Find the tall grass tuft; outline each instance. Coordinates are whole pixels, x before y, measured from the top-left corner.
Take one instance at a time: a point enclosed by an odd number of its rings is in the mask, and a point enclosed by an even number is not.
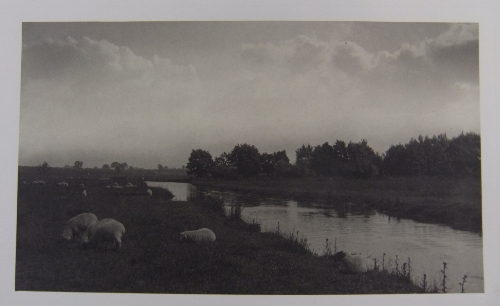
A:
[[[241,214],[243,209],[243,205],[242,203],[238,203],[233,200],[231,203],[228,218],[231,219],[236,219],[241,220]]]
[[[442,273],[443,277],[441,289],[443,293],[446,293],[447,288],[446,285],[446,269],[447,263],[445,262],[443,262],[443,270],[439,271]]]
[[[420,285],[422,288],[422,292],[424,293],[428,292],[428,286],[426,274],[424,274],[422,279],[420,283]]]
[[[287,234],[283,234],[283,237],[297,245],[302,248],[306,251],[310,253],[311,253],[310,245],[308,242],[307,238],[306,238],[303,236],[299,237],[299,231],[294,232],[293,230],[291,233]]]
[[[331,244],[330,246],[329,240],[330,239],[326,238],[325,249],[323,255],[328,256],[332,255]]]
[[[467,275],[465,274],[462,278],[462,282],[458,284],[461,286],[461,293],[465,293],[465,289],[464,286],[466,282]]]

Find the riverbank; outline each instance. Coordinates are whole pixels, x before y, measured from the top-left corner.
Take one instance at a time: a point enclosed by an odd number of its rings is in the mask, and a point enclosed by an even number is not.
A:
[[[225,216],[209,211],[197,202],[172,202],[140,195],[115,194],[86,179],[88,197],[82,197],[79,192],[67,192],[59,187],[54,188],[47,182],[45,186],[28,186],[19,190],[18,200],[15,290],[26,291],[101,292],[215,294],[366,294],[389,293],[415,293],[421,291],[406,278],[383,272],[373,272],[358,274],[340,274],[332,258],[314,255],[294,241],[273,233],[262,233],[240,221],[231,221]],[[121,250],[117,252],[94,249],[82,249],[76,244],[59,242],[59,238],[67,220],[81,212],[92,212],[100,218],[113,218],[123,223],[126,228]],[[217,234],[217,241],[212,245],[201,245],[179,242],[179,232],[203,227],[211,228]]]
[[[306,199],[326,199],[334,203],[353,203],[368,209],[374,209],[394,217],[406,218],[421,222],[434,223],[447,225],[455,229],[465,230],[477,233],[482,233],[482,219],[481,186],[480,178],[467,177],[463,178],[417,177],[406,177],[404,178],[389,178],[373,180],[344,179],[322,180],[269,180],[242,180],[234,181],[212,180],[202,180],[198,179],[191,182],[196,186],[216,188],[241,192],[254,193],[269,196],[277,196],[301,200]]]

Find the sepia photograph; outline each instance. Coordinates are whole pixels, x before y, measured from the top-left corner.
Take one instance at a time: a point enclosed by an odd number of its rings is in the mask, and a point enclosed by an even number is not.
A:
[[[380,20],[251,18],[122,20],[25,18],[19,24],[19,71],[16,119],[12,185],[12,269],[11,285],[16,295],[29,293],[74,294],[110,293],[126,302],[126,296],[199,297],[270,296],[330,297],[328,304],[343,296],[408,297],[452,296],[455,300],[488,294],[487,281],[498,283],[498,275],[489,275],[486,257],[488,231],[484,217],[488,214],[483,200],[492,197],[482,193],[492,180],[485,180],[485,172],[499,164],[488,164],[485,141],[494,131],[485,129],[485,99],[482,72],[483,31],[491,30],[478,19]]]

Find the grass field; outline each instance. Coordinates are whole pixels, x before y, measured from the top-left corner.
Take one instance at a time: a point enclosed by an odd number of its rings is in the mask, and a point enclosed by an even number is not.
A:
[[[15,290],[26,291],[104,292],[251,294],[316,294],[413,293],[421,291],[406,278],[385,272],[371,272],[360,274],[340,274],[332,257],[314,255],[294,241],[273,233],[263,233],[244,223],[207,210],[200,201],[174,202],[168,200],[169,195],[155,190],[152,198],[145,195],[143,185],[134,191],[125,190],[117,192],[102,185],[109,182],[99,181],[97,177],[74,176],[70,178],[52,173],[45,180],[45,186],[21,184],[18,192]],[[81,248],[78,244],[61,242],[59,238],[67,220],[82,212],[92,212],[99,218],[113,218],[123,223],[126,228],[120,251]],[[216,232],[217,240],[214,244],[180,243],[179,232],[207,227]],[[20,182],[38,178],[27,172],[19,174]],[[56,185],[56,181],[66,181],[71,185],[66,189]],[[139,185],[139,181],[128,178],[112,178],[121,182],[129,181]],[[88,197],[81,196],[80,183],[85,185]]]

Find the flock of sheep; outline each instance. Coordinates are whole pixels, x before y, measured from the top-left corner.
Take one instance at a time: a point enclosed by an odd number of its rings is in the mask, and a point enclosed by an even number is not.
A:
[[[74,241],[78,242],[83,246],[103,247],[110,249],[121,250],[122,238],[125,233],[125,228],[123,224],[111,218],[107,218],[99,220],[95,214],[91,213],[83,213],[74,217],[68,221],[62,233],[61,238],[67,241]],[[185,231],[180,234],[180,241],[191,241],[199,243],[206,242],[213,242],[217,239],[214,232],[207,228],[203,228],[192,231]]]

